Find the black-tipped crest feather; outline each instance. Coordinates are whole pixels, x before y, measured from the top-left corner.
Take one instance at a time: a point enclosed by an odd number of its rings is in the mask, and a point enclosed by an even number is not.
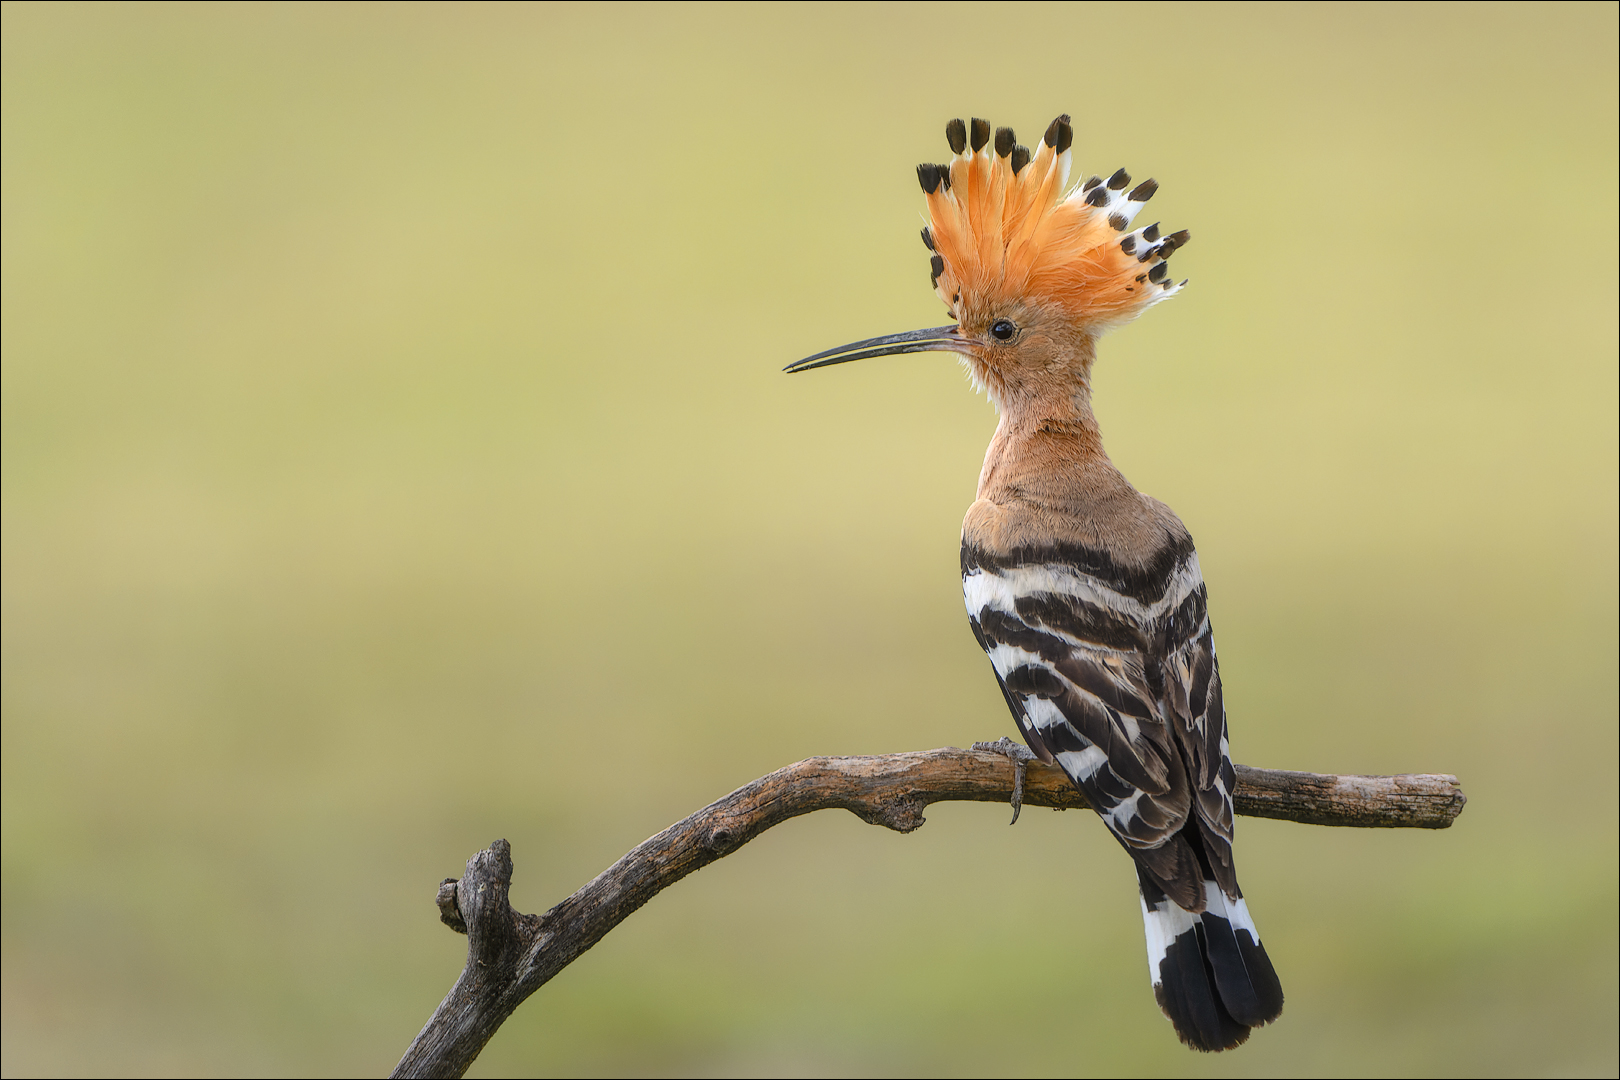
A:
[[[972,152],[977,153],[983,149],[990,139],[991,127],[988,121],[976,117],[971,120],[970,129],[971,138],[970,143]]]

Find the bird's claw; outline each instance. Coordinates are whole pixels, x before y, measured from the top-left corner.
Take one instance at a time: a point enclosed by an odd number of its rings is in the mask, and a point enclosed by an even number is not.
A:
[[[1001,754],[1009,758],[1014,767],[1014,781],[1011,803],[1013,814],[1010,824],[1016,824],[1021,811],[1027,763],[1036,759],[1036,755],[1024,745],[1004,736],[993,742],[975,742],[971,748],[976,751],[986,751]]]

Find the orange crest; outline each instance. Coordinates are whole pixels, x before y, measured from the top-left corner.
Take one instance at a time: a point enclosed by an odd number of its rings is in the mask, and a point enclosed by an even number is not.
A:
[[[923,230],[923,240],[933,252],[932,283],[956,320],[991,316],[1007,301],[1060,305],[1077,323],[1100,331],[1132,318],[1183,287],[1170,281],[1165,260],[1190,239],[1186,230],[1161,238],[1157,224],[1128,233],[1135,215],[1158,188],[1151,178],[1129,189],[1130,177],[1122,168],[1105,180],[1095,176],[1065,195],[1073,134],[1068,115],[1053,120],[1035,154],[1017,144],[1011,128],[998,128],[992,141],[989,122],[952,120],[945,131],[954,155],[949,163],[920,165],[917,171],[928,202],[931,225]]]

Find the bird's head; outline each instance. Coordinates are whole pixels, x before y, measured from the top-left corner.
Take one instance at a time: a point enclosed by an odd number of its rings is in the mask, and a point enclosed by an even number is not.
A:
[[[1132,231],[1134,218],[1158,187],[1151,178],[1134,186],[1123,168],[1105,179],[1095,176],[1067,191],[1073,135],[1068,115],[1052,120],[1036,152],[1018,144],[1011,128],[992,129],[986,120],[952,120],[945,129],[953,157],[947,163],[918,165],[918,177],[927,199],[929,223],[921,236],[930,253],[931,283],[955,322],[951,325],[869,339],[804,358],[785,370],[795,372],[871,357],[921,351],[947,351],[962,355],[974,378],[1003,409],[1015,400],[1071,390],[1085,382],[1097,336],[1178,292],[1183,284],[1171,281],[1165,261],[1190,239],[1186,231],[1163,236],[1157,224]]]

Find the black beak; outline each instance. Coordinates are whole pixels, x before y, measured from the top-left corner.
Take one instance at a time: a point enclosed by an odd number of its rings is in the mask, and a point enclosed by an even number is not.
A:
[[[951,325],[900,333],[856,342],[809,356],[782,369],[789,374],[832,365],[881,356],[930,351],[962,352],[966,343],[957,332],[957,325]]]

